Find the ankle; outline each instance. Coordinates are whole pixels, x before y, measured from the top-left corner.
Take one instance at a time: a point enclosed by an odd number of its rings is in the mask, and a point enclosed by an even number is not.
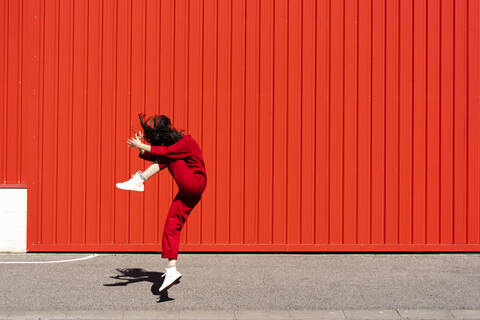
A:
[[[166,269],[167,273],[169,271],[176,271],[176,266],[174,265],[172,266],[167,266]]]
[[[169,258],[168,261],[167,267],[173,267],[171,266],[175,267],[176,265],[176,259],[173,259]]]

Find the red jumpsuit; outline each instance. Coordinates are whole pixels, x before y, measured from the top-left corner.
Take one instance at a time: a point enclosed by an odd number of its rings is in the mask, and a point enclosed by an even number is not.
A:
[[[179,191],[172,203],[165,223],[162,241],[162,257],[165,258],[177,259],[180,240],[180,233],[191,211],[200,200],[203,192],[206,186],[206,172],[202,153],[200,147],[190,135],[186,135],[177,142],[169,146],[151,146],[151,152],[146,152],[139,155],[141,158],[158,163],[161,169],[168,168],[178,187]]]

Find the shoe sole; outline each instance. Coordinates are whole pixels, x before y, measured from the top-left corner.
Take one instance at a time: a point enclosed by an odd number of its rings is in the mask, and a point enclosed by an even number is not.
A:
[[[178,283],[177,282],[183,277],[181,276],[180,276],[169,285],[163,289],[158,292],[162,292],[169,289],[170,288],[174,285]]]
[[[122,190],[133,191],[143,192],[145,190],[143,189],[127,188],[126,188],[116,185],[117,188]]]

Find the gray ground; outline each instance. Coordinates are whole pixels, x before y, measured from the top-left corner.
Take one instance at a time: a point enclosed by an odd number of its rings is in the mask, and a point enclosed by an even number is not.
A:
[[[25,310],[234,310],[371,309],[480,309],[480,254],[474,253],[456,254],[236,254],[184,254],[180,253],[178,269],[183,275],[180,283],[169,290],[167,295],[160,296],[155,291],[161,284],[165,261],[157,254],[101,254],[93,259],[55,264],[1,264],[6,261],[49,261],[83,257],[89,254],[0,254],[0,311]],[[130,281],[111,278],[123,273],[116,269],[122,269],[124,274],[128,274]]]

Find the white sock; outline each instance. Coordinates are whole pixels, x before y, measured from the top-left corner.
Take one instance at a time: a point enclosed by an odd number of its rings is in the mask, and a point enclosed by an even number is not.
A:
[[[168,267],[165,269],[169,269],[173,271],[176,271],[176,266],[166,266]]]

